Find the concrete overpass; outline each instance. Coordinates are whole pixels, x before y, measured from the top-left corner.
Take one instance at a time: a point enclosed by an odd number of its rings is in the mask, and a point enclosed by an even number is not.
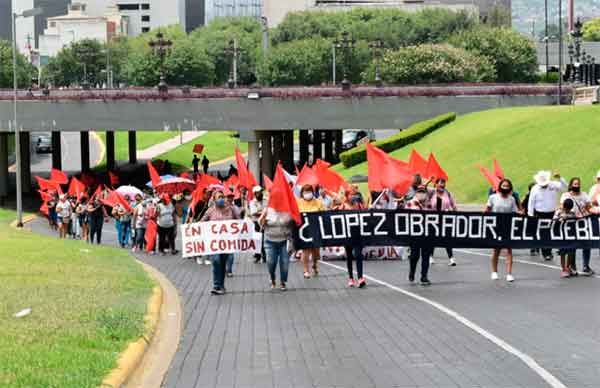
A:
[[[334,158],[341,151],[341,128],[404,128],[415,122],[446,112],[465,113],[503,107],[538,105],[549,105],[557,102],[557,88],[552,85],[486,84],[462,84],[456,85],[401,87],[396,86],[382,87],[359,86],[348,90],[332,87],[305,87],[226,89],[171,89],[165,94],[154,89],[100,90],[53,90],[47,96],[38,91],[32,93],[25,91],[18,91],[18,124],[21,132],[51,131],[54,145],[53,166],[61,168],[60,132],[65,131],[81,132],[82,171],[89,169],[89,130],[106,130],[107,165],[110,170],[114,165],[114,130],[129,131],[129,161],[136,164],[136,130],[240,130],[242,140],[249,141],[249,156],[251,167],[258,175],[259,170],[271,174],[275,160],[281,160],[290,169],[293,162],[293,130],[300,129],[300,158],[308,160],[309,129],[316,130],[313,139],[313,157]],[[11,128],[12,112],[12,91],[0,91],[0,196],[7,196],[7,136]],[[28,136],[22,136],[23,164],[23,182],[30,182]],[[563,88],[564,94],[570,94],[570,88]]]

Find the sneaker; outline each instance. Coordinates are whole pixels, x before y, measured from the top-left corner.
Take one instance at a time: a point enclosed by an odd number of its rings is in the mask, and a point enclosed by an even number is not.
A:
[[[231,272],[227,272],[229,273],[226,273],[226,277],[229,277],[230,278],[234,276],[235,275]]]
[[[414,275],[409,275],[409,282],[414,283],[415,280]]]
[[[584,276],[590,276],[594,275],[594,271],[589,267],[586,267],[582,270],[581,274]]]
[[[538,256],[539,252],[538,254],[538,251],[534,250],[531,250],[530,253],[531,256]]]
[[[211,290],[211,294],[214,295],[222,295],[224,294],[224,290],[218,288],[214,288]]]
[[[578,273],[576,269],[572,268],[569,269],[570,273],[570,276],[575,277],[579,276],[578,275]]]
[[[547,255],[549,256],[544,256],[544,260],[546,261],[550,261],[553,260],[553,256],[551,255]]]
[[[366,282],[364,278],[365,277],[361,277],[358,281],[358,286],[359,288],[363,288],[366,287]]]
[[[286,291],[287,289],[285,283],[281,283],[280,288],[281,291]]]
[[[562,278],[569,278],[571,276],[569,271],[561,271],[560,276]]]
[[[270,286],[273,291],[276,287],[276,283],[275,281],[271,281],[271,285]]]
[[[509,282],[513,282],[515,279],[513,275],[511,274],[507,274],[506,277],[506,281]]]
[[[430,257],[429,260],[430,265],[431,264],[435,264],[435,261],[433,257]]]
[[[209,259],[205,259],[204,261],[204,265],[210,265],[212,264],[210,260]]]
[[[457,265],[455,259],[453,258],[448,259],[450,260],[448,266],[452,266],[453,267]]]
[[[310,277],[310,276],[309,272],[304,272],[304,277],[305,279],[309,279]]]
[[[195,258],[196,264],[200,265],[203,264],[202,260],[200,258],[196,258],[196,260]]]
[[[499,278],[498,273],[496,272],[492,272],[491,275],[491,280],[498,280]]]
[[[355,287],[355,282],[353,278],[350,278],[348,281],[348,287]]]
[[[424,286],[430,286],[431,284],[431,282],[426,278],[422,278],[420,282],[421,285]]]

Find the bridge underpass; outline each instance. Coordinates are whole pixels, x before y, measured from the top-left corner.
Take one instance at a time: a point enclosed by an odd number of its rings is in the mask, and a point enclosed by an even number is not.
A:
[[[36,92],[18,91],[17,121],[21,134],[22,174],[23,182],[31,182],[29,133],[38,131],[51,132],[53,148],[52,166],[59,169],[62,165],[61,132],[81,132],[81,171],[89,170],[89,130],[106,130],[106,157],[108,170],[115,167],[114,130],[128,130],[129,163],[136,164],[136,130],[165,131],[238,130],[242,141],[248,141],[248,156],[250,168],[258,178],[263,172],[271,177],[276,160],[281,160],[285,167],[293,170],[293,130],[300,130],[299,143],[301,161],[308,160],[310,138],[307,130],[313,130],[312,142],[314,158],[334,159],[341,151],[341,130],[349,128],[374,129],[405,128],[414,123],[447,112],[466,113],[504,107],[556,104],[558,91],[554,85],[499,85],[458,85],[403,87],[355,87],[348,91],[330,87],[298,88],[223,89],[171,89],[166,93],[160,93],[154,89],[100,90],[52,90],[48,96]],[[8,195],[8,136],[12,127],[12,91],[0,91],[0,198]],[[563,88],[564,103],[571,92],[570,88]],[[24,192],[32,191],[25,183]]]

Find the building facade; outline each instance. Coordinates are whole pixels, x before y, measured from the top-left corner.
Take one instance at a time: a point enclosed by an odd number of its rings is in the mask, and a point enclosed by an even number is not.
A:
[[[205,0],[205,9],[206,11],[204,24],[207,24],[214,19],[220,17],[242,17],[247,16],[249,17],[260,18],[262,14],[262,4],[264,0]],[[289,3],[287,1],[278,0],[284,3]],[[290,3],[295,1],[291,0]]]

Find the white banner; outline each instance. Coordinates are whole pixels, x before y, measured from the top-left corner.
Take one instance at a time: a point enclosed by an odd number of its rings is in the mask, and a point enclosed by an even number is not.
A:
[[[254,225],[252,221],[248,220],[229,220],[225,221],[215,221],[194,223],[181,226],[182,246],[182,257],[189,257],[228,253],[244,252],[253,253],[260,252],[262,234],[254,231]]]

